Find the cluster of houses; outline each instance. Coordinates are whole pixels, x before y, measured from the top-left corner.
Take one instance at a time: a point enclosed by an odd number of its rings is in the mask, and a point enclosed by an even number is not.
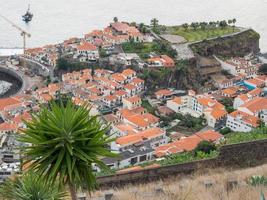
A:
[[[52,83],[37,89],[28,94],[16,96],[0,100],[0,182],[2,174],[7,175],[18,170],[19,153],[10,147],[18,145],[11,136],[18,133],[20,129],[25,128],[23,120],[31,120],[30,112],[38,112],[41,104],[45,104],[63,94],[68,94],[76,105],[88,104],[90,108],[90,115],[100,115],[103,123],[110,124],[109,135],[115,139],[110,145],[110,149],[120,155],[115,158],[103,158],[104,163],[113,169],[125,170],[128,166],[135,166],[159,158],[170,155],[194,150],[201,141],[207,141],[217,144],[225,138],[217,131],[226,127],[236,132],[248,132],[258,127],[263,123],[267,124],[267,100],[266,96],[267,76],[258,75],[259,64],[248,58],[233,58],[221,63],[215,69],[221,71],[221,67],[229,73],[232,78],[224,79],[214,79],[214,85],[219,89],[208,93],[198,94],[194,90],[189,90],[182,94],[172,89],[167,88],[156,91],[154,96],[148,97],[159,103],[157,115],[148,112],[143,104],[145,88],[145,81],[137,77],[137,72],[126,67],[132,65],[133,60],[137,61],[139,66],[144,66],[138,55],[134,53],[129,54],[119,53],[110,57],[110,62],[124,65],[124,70],[120,72],[115,72],[103,69],[85,69],[63,74],[59,83]],[[41,48],[27,49],[25,53],[26,57],[48,66],[55,67],[59,56],[67,56],[80,62],[96,61],[100,58],[100,49],[111,53],[117,45],[130,41],[147,42],[151,39],[141,33],[136,27],[124,22],[114,22],[102,30],[94,30],[80,38],[71,38],[59,44],[45,46]],[[175,114],[190,115],[196,118],[204,118],[208,128],[188,136],[182,135],[174,138],[161,124],[160,115],[166,116]],[[151,53],[145,64],[151,67],[165,67],[170,68],[175,66],[175,61],[167,55],[155,55]],[[230,99],[233,103],[233,112],[227,112],[226,106],[222,103],[221,99]],[[215,66],[211,66],[207,71]],[[99,170],[96,166],[95,170]]]
[[[25,128],[25,124],[24,124],[23,120],[30,120],[31,118],[30,112],[38,111],[36,101],[30,95],[21,95],[4,99],[0,99],[0,182],[5,180],[9,176],[20,172],[20,153],[18,148],[21,144],[16,141],[16,135],[19,131],[21,129]]]
[[[267,100],[266,96],[267,76],[261,75],[243,81],[251,84],[257,81],[258,84],[253,85],[253,89],[249,89],[243,86],[238,86],[238,85],[219,90],[209,94],[197,94],[193,91],[189,91],[187,95],[179,96],[175,96],[172,90],[164,89],[160,90],[155,93],[155,97],[160,100],[166,100],[166,107],[175,112],[184,115],[188,114],[197,118],[202,116],[206,119],[207,125],[215,130],[219,130],[224,127],[227,127],[236,132],[248,132],[260,126],[261,122],[267,124],[266,116],[267,110]],[[226,98],[230,100],[233,104],[232,107],[234,111],[230,113],[227,112],[225,106],[219,101]]]
[[[110,25],[102,30],[94,30],[89,33],[85,34],[83,38],[71,38],[61,43],[53,45],[47,45],[43,47],[27,49],[25,53],[25,57],[29,58],[45,65],[55,67],[57,59],[61,56],[65,56],[81,62],[95,61],[99,59],[99,50],[101,49],[107,52],[112,52],[112,51],[116,45],[132,40],[141,42],[147,40],[145,35],[144,35],[134,26],[132,26],[125,22],[113,22],[115,23],[110,23]]]
[[[152,52],[148,56],[149,58],[144,61],[140,57],[137,53],[126,53],[122,52],[118,46],[123,43],[131,41],[138,42],[152,42],[154,38],[151,34],[144,34],[139,31],[136,27],[129,24],[125,22],[114,22],[102,30],[94,30],[86,34],[85,34],[83,38],[72,38],[68,39],[61,43],[53,45],[47,45],[43,47],[33,48],[27,49],[24,56],[29,59],[33,60],[46,66],[50,66],[55,67],[59,58],[66,58],[74,62],[94,62],[100,59],[101,52],[105,52],[105,55],[109,55],[109,63],[112,65],[118,65],[129,66],[134,64],[141,68],[145,65],[148,67],[175,67],[175,61],[170,57],[166,55],[158,55]]]

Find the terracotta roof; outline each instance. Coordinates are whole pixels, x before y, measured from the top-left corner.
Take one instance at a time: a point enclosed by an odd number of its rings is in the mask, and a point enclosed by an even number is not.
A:
[[[223,135],[216,131],[212,130],[206,130],[208,131],[204,131],[196,133],[197,137],[198,136],[202,139],[207,141],[214,142],[224,137]]]
[[[137,143],[143,141],[143,140],[152,139],[161,135],[165,134],[165,133],[162,129],[158,128],[151,128],[144,131],[134,134],[124,136],[116,139],[116,143],[120,145],[128,145]]]
[[[122,74],[125,76],[132,76],[137,73],[133,70],[129,69],[124,69],[126,70],[123,70]]]
[[[117,90],[119,91],[115,91],[114,94],[114,95],[119,96],[124,96],[128,94],[128,93],[122,90]]]
[[[149,122],[143,119],[142,115],[141,115],[135,114],[137,115],[126,116],[125,118],[130,122],[138,126],[138,127],[142,127],[145,128],[149,126],[150,125]]]
[[[227,111],[223,109],[215,109],[217,108],[213,109],[211,112],[211,114],[215,119],[219,119],[227,115]]]
[[[139,78],[135,78],[133,79],[132,79],[131,83],[133,84],[137,84],[144,83],[144,80],[143,80]]]
[[[135,134],[138,132],[135,130],[135,127],[129,124],[122,123],[115,126],[115,127],[122,132],[123,132],[128,135]]]
[[[135,166],[133,167],[132,167],[120,170],[117,171],[116,174],[120,174],[129,172],[133,172],[142,170],[144,169],[140,166]]]
[[[245,82],[256,86],[259,87],[263,86],[265,83],[263,80],[257,79],[253,78],[255,79],[251,79],[245,80]]]
[[[97,49],[97,47],[92,44],[88,42],[85,42],[83,43],[77,47],[77,50],[82,51],[96,51]]]
[[[12,97],[8,98],[0,99],[0,111],[4,110],[5,107],[8,106],[15,104],[21,103],[19,100],[14,97]]]
[[[260,88],[256,88],[252,90],[247,93],[248,94],[252,96],[258,96],[262,93],[262,89]]]
[[[176,98],[172,99],[173,102],[177,104],[182,104],[182,98],[180,97],[174,97]]]
[[[119,73],[115,73],[111,75],[111,79],[115,80],[117,82],[123,82],[127,79],[121,74]]]
[[[11,121],[13,121],[17,123],[18,124],[22,122],[23,120],[27,121],[32,119],[31,115],[27,112],[22,113],[24,114],[18,115]]]
[[[174,93],[170,90],[168,89],[162,89],[160,90],[159,90],[156,92],[155,93],[156,96],[170,96]]]
[[[117,97],[114,95],[107,95],[109,96],[105,96],[104,99],[106,99],[108,101],[112,101],[117,100]]]
[[[129,90],[133,90],[136,89],[136,86],[132,84],[128,84],[124,85],[124,88]]]
[[[118,121],[118,117],[116,115],[112,114],[107,114],[109,115],[104,115],[103,118],[108,122],[112,123]]]
[[[123,32],[127,32],[125,31],[129,30],[130,26],[128,24],[120,22],[114,22],[116,23],[111,23],[112,28],[116,29],[114,30],[121,32],[119,31]]]
[[[249,101],[239,107],[246,108],[252,112],[255,113],[265,109],[267,109],[267,98],[259,97],[258,97],[254,99],[250,101]]]
[[[159,122],[159,118],[149,113],[146,113],[142,115],[143,119],[149,123],[150,124],[154,124],[158,122]]]
[[[235,111],[229,114],[230,116],[234,118],[238,118],[243,121],[247,124],[249,124],[253,126],[254,127],[258,127],[259,125],[260,119],[257,117],[253,116],[241,111],[237,110],[238,111]]]
[[[5,123],[1,123],[0,126],[0,131],[16,131],[18,129],[18,125],[14,123],[10,123],[6,122]]]
[[[137,96],[132,96],[134,97],[124,98],[124,100],[125,100],[132,103],[136,103],[141,102],[141,98]]]

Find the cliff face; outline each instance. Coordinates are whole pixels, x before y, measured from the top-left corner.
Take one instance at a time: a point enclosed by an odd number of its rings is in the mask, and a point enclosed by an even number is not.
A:
[[[243,32],[232,36],[223,37],[215,39],[210,40],[206,40],[198,43],[192,44],[190,46],[194,53],[203,56],[221,55],[222,56],[244,56],[250,53],[255,53],[253,54],[259,53],[260,49],[259,48],[259,40],[260,36],[258,33],[251,29],[248,30]]]
[[[141,76],[146,80],[146,84],[148,91],[152,92],[159,88],[163,88],[170,87],[182,90],[191,89],[198,91],[204,91],[208,88],[212,87],[212,84],[210,82],[210,75],[213,74],[220,73],[221,69],[220,65],[213,64],[214,59],[211,57],[214,55],[229,57],[238,56],[244,56],[250,53],[259,53],[259,39],[260,37],[258,33],[251,29],[241,33],[230,36],[218,38],[210,40],[206,40],[198,43],[191,44],[190,47],[193,51],[196,57],[187,62],[177,66],[175,69],[169,70],[155,70],[149,70]]]
[[[147,91],[152,94],[154,91],[160,88],[169,88],[167,87],[175,88],[180,90],[184,90],[191,89],[198,90],[201,86],[203,83],[203,78],[200,74],[195,61],[190,61],[192,62],[186,62],[178,65],[176,68],[172,69],[149,69],[142,72],[140,76],[142,78],[145,80],[146,86],[148,89]]]

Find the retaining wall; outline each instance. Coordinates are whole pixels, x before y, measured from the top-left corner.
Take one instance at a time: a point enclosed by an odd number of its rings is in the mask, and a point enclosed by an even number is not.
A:
[[[209,169],[217,167],[242,167],[249,166],[264,162],[267,158],[267,139],[261,140],[243,143],[238,144],[228,145],[221,147],[219,155],[217,158],[197,161],[181,164],[167,166],[144,170],[113,175],[100,177],[98,178],[98,182],[101,188],[106,188],[119,187],[128,184],[143,183],[155,180],[162,179],[175,175],[182,174],[186,174],[191,173],[200,169]]]

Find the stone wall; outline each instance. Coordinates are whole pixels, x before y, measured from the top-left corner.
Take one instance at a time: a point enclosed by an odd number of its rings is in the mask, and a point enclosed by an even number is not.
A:
[[[250,142],[230,145],[223,146],[220,150],[219,156],[217,158],[186,163],[149,169],[139,171],[100,177],[98,178],[98,182],[101,188],[105,188],[118,187],[123,186],[126,184],[144,183],[147,182],[166,178],[170,177],[174,175],[183,174],[188,174],[196,171],[200,169],[210,169],[216,167],[242,167],[249,166],[264,162],[267,158],[267,139]]]

